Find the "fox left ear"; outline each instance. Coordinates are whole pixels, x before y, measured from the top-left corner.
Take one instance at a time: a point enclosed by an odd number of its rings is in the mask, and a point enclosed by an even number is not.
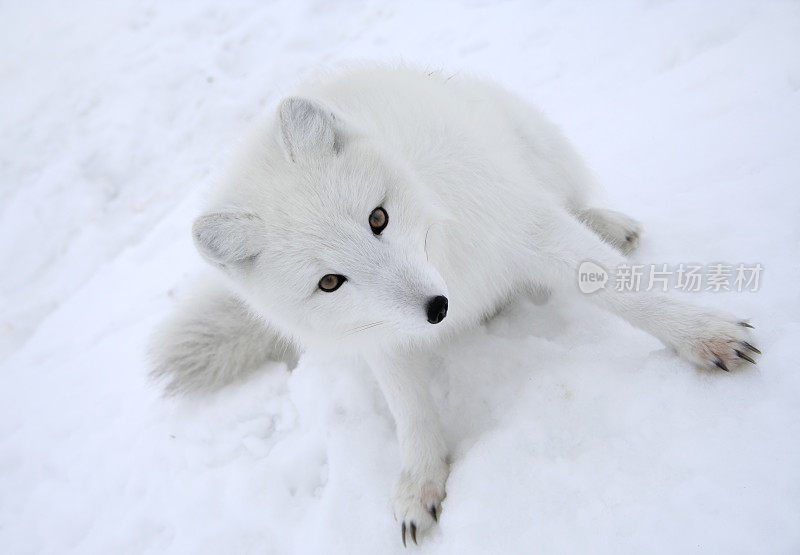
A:
[[[313,154],[337,154],[341,148],[342,142],[342,134],[335,116],[332,112],[316,102],[299,97],[290,97],[283,100],[279,107],[279,119],[282,142],[290,158],[295,161],[306,155]]]
[[[193,224],[192,233],[195,244],[199,252],[211,263],[223,268],[241,267],[260,253],[265,243],[263,221],[256,215],[248,212],[236,211],[224,211],[206,214],[197,218]]]

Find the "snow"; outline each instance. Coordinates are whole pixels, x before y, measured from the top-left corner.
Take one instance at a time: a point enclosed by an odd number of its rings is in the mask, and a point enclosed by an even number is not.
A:
[[[439,525],[414,550],[430,553],[797,553],[800,549],[800,381],[794,358],[800,338],[800,217],[800,6],[791,2],[402,2],[206,2],[44,2],[6,3],[0,10],[0,447],[0,543],[5,553],[401,553],[399,526],[392,519],[389,494],[399,463],[392,421],[368,370],[356,362],[307,352],[293,372],[278,364],[209,398],[165,401],[147,380],[143,349],[149,332],[205,269],[192,247],[188,230],[204,190],[214,182],[248,125],[309,71],[345,60],[370,58],[487,75],[531,99],[566,131],[607,189],[608,204],[646,223],[639,260],[645,263],[761,263],[765,268],[759,292],[683,293],[696,301],[751,318],[764,355],[757,368],[728,375],[697,371],[667,352],[657,341],[575,298],[554,298],[542,306],[521,302],[445,351],[431,383],[452,452],[452,471]]]

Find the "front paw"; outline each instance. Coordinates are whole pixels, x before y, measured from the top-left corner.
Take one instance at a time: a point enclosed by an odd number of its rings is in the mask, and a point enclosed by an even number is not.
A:
[[[754,327],[745,321],[732,321],[716,316],[710,316],[697,326],[693,334],[677,345],[676,349],[681,356],[698,366],[711,369],[718,368],[725,371],[729,371],[750,364],[756,364],[756,356],[762,354],[760,350],[754,346],[754,340],[750,331]]]
[[[399,477],[394,487],[393,500],[395,517],[401,524],[401,535],[404,547],[408,536],[417,544],[417,536],[427,530],[436,523],[441,512],[441,504],[445,494],[445,483],[450,470],[446,462],[441,462],[427,466],[423,469],[404,470]]]

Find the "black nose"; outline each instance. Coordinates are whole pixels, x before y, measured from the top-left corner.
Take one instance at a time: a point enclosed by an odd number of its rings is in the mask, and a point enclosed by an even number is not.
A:
[[[431,298],[428,302],[427,307],[427,319],[432,324],[438,324],[444,319],[447,313],[448,305],[448,299],[442,295]]]

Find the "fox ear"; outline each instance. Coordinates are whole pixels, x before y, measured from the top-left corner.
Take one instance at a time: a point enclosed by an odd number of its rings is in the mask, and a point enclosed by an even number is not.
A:
[[[199,252],[210,262],[225,267],[244,263],[253,259],[260,253],[265,243],[263,221],[256,215],[248,212],[238,211],[208,213],[199,217],[194,221],[192,232],[195,245]]]
[[[279,107],[279,119],[282,142],[290,158],[294,161],[308,154],[335,154],[339,152],[342,142],[342,135],[334,114],[316,102],[299,97],[290,97],[283,100]]]

